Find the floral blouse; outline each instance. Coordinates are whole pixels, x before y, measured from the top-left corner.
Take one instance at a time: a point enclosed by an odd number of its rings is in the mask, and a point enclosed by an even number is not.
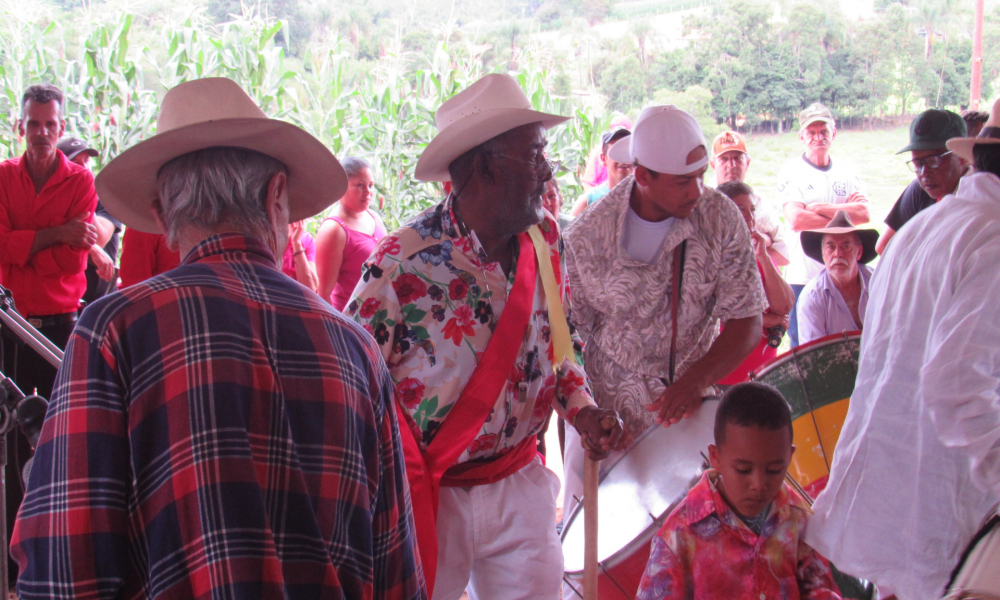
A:
[[[410,418],[410,426],[422,448],[426,448],[470,379],[501,315],[514,280],[517,260],[535,258],[516,256],[509,276],[504,274],[499,264],[486,262],[486,255],[474,232],[460,235],[451,198],[425,211],[380,242],[370,260],[362,267],[362,278],[346,311],[371,333],[380,346],[396,386],[397,400]],[[576,356],[565,361],[558,375],[553,368],[547,305],[541,281],[536,280],[531,318],[517,358],[504,389],[476,439],[459,458],[458,463],[502,455],[541,429],[552,409],[571,422],[581,407],[594,404],[582,365],[582,347],[576,331],[570,326]],[[552,253],[557,253],[562,261],[562,243],[555,221],[548,217],[540,226]],[[559,290],[568,309],[569,288],[562,279]]]
[[[828,562],[802,540],[810,510],[805,501],[785,483],[773,503],[760,535],[756,535],[730,508],[714,484],[715,471],[708,471],[669,516],[653,540],[650,557],[636,596],[637,600],[683,599],[692,600],[740,599],[793,600],[840,600],[839,590],[834,582]]]

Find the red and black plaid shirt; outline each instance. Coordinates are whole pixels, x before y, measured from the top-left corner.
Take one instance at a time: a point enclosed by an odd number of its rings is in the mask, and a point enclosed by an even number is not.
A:
[[[22,570],[16,589],[22,598],[278,598],[425,599],[427,595],[417,557],[397,424],[391,406],[392,385],[377,346],[363,330],[278,270],[271,254],[259,241],[228,233],[202,242],[177,269],[98,301],[85,311],[73,334],[58,378],[13,536],[11,552]]]

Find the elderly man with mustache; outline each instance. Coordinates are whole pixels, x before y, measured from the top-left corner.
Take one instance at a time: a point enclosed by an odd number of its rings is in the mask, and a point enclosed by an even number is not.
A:
[[[797,302],[800,345],[828,335],[861,329],[868,300],[868,288],[873,270],[865,265],[876,257],[875,248],[879,233],[873,229],[859,229],[855,227],[846,211],[838,211],[825,228],[801,232],[800,237],[804,255],[824,263],[825,269],[806,286]]]

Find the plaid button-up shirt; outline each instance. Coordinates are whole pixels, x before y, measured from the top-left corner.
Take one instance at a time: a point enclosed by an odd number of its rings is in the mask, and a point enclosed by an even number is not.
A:
[[[259,241],[228,233],[208,239],[193,250],[179,268],[96,302],[85,311],[73,334],[58,378],[13,536],[12,554],[22,569],[17,592],[23,598],[427,598],[415,549],[410,507],[388,373],[375,343],[357,326],[333,311],[322,299],[280,273],[270,252]]]

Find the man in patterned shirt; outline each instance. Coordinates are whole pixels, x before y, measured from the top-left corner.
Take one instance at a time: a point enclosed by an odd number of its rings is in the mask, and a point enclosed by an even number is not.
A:
[[[545,130],[568,119],[536,111],[510,75],[488,75],[443,104],[436,113],[439,133],[420,156],[415,175],[423,181],[452,181],[452,194],[382,240],[368,264],[348,309],[379,343],[397,389],[397,409],[408,428],[402,432],[422,563],[434,600],[457,600],[468,586],[471,598],[557,599],[563,570],[561,547],[555,529],[555,501],[559,487],[558,478],[541,464],[534,442],[552,409],[576,426],[594,458],[603,457],[622,437],[622,425],[614,412],[595,407],[562,304],[569,294],[562,278],[561,243],[554,217],[542,211],[542,196],[552,173],[545,156]]]
[[[636,164],[635,173],[567,228],[567,266],[574,297],[573,321],[586,343],[586,366],[599,406],[618,410],[633,438],[658,422],[668,427],[699,408],[703,397],[716,393],[713,386],[737,367],[760,341],[762,314],[767,305],[747,226],[732,200],[702,184],[709,157],[703,134],[695,119],[674,105],[649,107],[640,114],[628,145],[623,142],[610,149],[614,160]],[[566,435],[565,515],[582,489],[583,461],[569,430]]]
[[[204,78],[177,86],[164,97],[157,135],[120,154],[97,177],[97,189],[108,210],[132,229],[163,232],[185,258],[179,268],[95,301],[83,314],[70,340],[30,473],[10,552],[22,568],[17,591],[20,598],[327,598],[419,600],[427,598],[416,550],[389,376],[376,346],[365,333],[279,269],[289,223],[317,214],[346,189],[346,175],[334,156],[320,142],[295,126],[268,118],[234,81]]]

